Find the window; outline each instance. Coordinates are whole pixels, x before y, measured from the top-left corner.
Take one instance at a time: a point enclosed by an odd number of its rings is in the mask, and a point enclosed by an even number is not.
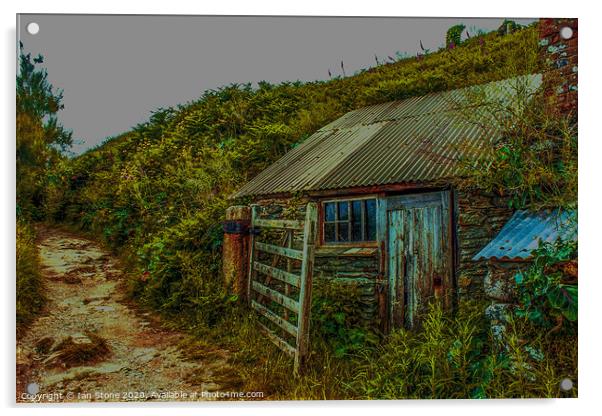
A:
[[[324,214],[323,233],[325,243],[351,242],[376,241],[376,199],[364,199],[362,200],[338,201],[325,202],[323,205]]]

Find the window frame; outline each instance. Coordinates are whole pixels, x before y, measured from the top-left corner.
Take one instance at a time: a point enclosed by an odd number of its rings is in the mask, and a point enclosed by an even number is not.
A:
[[[331,198],[321,200],[319,206],[319,225],[320,245],[324,246],[333,247],[341,246],[344,247],[378,247],[378,195],[374,194],[368,195]],[[325,227],[327,222],[325,221],[326,213],[326,203],[337,203],[335,212],[338,217],[338,203],[344,202],[348,202],[348,215],[349,219],[346,221],[339,221],[335,220],[335,223],[340,222],[346,222],[349,226],[349,235],[352,236],[353,230],[351,218],[352,214],[352,202],[357,201],[363,201],[367,200],[375,200],[375,219],[374,217],[375,236],[375,240],[349,241],[325,241]],[[366,218],[365,209],[362,209],[362,224],[366,224]],[[331,220],[329,223],[333,223]]]

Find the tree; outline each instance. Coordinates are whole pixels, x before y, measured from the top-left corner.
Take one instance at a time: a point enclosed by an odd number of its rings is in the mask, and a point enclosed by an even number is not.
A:
[[[506,35],[514,32],[521,29],[523,26],[519,24],[512,20],[505,19],[499,27],[498,27],[497,31],[499,35]]]
[[[461,42],[461,37],[464,30],[466,26],[462,24],[458,24],[449,28],[446,34],[446,47],[451,48],[458,46]]]
[[[63,97],[62,91],[56,91],[47,78],[47,71],[36,66],[43,63],[43,57],[39,55],[33,59],[30,53],[24,53],[22,42],[19,46],[19,69],[16,80],[16,121],[17,201],[17,214],[37,219],[42,218],[49,171],[62,156],[61,152],[69,148],[72,143],[72,133],[68,131],[58,122],[57,114],[63,107],[62,101]]]

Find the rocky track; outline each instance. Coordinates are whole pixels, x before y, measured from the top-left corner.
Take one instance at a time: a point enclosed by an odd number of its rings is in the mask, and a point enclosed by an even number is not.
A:
[[[40,230],[39,246],[47,303],[43,313],[17,341],[17,402],[161,401],[192,401],[213,399],[222,386],[217,384],[215,375],[227,368],[227,352],[214,348],[205,363],[195,352],[194,359],[187,359],[185,351],[181,347],[186,338],[182,333],[162,327],[155,316],[143,313],[126,300],[124,284],[118,261],[93,241],[62,231],[44,228]]]

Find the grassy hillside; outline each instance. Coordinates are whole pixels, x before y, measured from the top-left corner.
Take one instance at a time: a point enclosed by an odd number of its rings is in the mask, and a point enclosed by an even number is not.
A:
[[[349,111],[367,105],[502,79],[539,70],[537,27],[530,27],[508,35],[500,35],[496,32],[473,38],[452,49],[445,49],[419,58],[413,57],[367,70],[350,77],[321,82],[272,84],[262,83],[255,89],[248,85],[231,85],[215,91],[207,91],[198,100],[178,107],[158,110],[142,125],[71,161],[66,161],[54,176],[48,199],[48,209],[53,219],[74,223],[101,236],[114,248],[126,247],[136,264],[137,276],[132,282],[133,294],[157,309],[197,318],[193,322],[211,323],[218,318],[222,306],[232,300],[220,289],[221,221],[231,193],[317,129]]]

